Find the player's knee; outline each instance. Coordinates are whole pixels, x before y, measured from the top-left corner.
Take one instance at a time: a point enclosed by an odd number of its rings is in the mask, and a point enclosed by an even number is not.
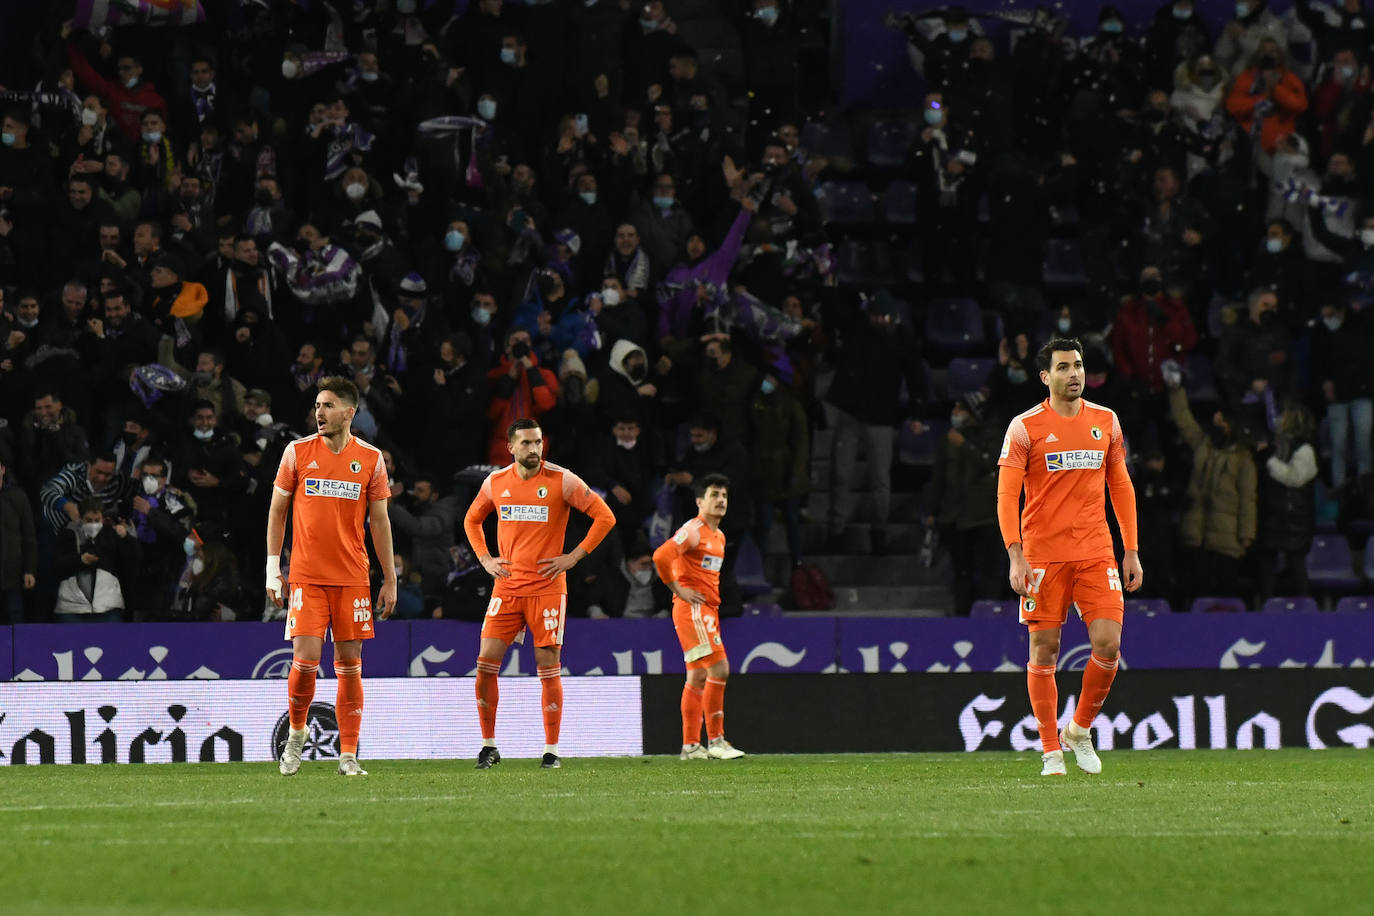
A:
[[[697,668],[687,670],[686,679],[688,685],[695,689],[703,689],[707,678],[707,669]]]
[[[1030,647],[1030,663],[1040,666],[1051,666],[1057,663],[1060,646],[1059,638],[1034,640]]]
[[[1114,635],[1109,637],[1101,638],[1093,640],[1092,645],[1092,650],[1094,654],[1103,659],[1113,659],[1117,657],[1119,653],[1120,643],[1120,638]]]

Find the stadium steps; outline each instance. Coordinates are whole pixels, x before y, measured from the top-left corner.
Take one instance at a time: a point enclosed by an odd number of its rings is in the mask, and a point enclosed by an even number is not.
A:
[[[887,552],[891,554],[914,554],[919,551],[923,530],[920,525],[906,522],[892,522],[887,525]],[[824,554],[829,547],[828,531],[824,520],[803,521],[801,528],[803,554],[808,556]],[[844,530],[844,554],[867,555],[871,553],[870,534],[873,526],[867,522],[851,522]],[[770,529],[766,555],[786,556],[788,548],[786,526],[780,517],[775,519]]]
[[[906,586],[937,586],[942,578],[937,570],[929,570],[919,566],[912,555],[885,555],[876,557],[860,555],[819,554],[805,556],[806,562],[814,564],[824,573],[837,592],[841,586],[855,585],[893,587]],[[764,570],[770,581],[785,581],[790,574],[789,559],[784,555],[765,557]]]

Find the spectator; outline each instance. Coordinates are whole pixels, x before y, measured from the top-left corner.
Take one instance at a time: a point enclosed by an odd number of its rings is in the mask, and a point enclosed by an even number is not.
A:
[[[626,295],[637,302],[641,294],[648,288],[652,266],[649,256],[640,246],[639,232],[632,223],[624,223],[616,227],[614,247],[607,260],[605,274],[619,279]]]
[[[406,499],[391,498],[387,506],[394,530],[409,541],[410,570],[419,575],[426,600],[437,603],[445,588],[447,576],[452,567],[451,550],[455,542],[455,527],[460,507],[455,496],[442,494],[436,481],[422,474],[416,477]]]
[[[125,617],[125,591],[141,560],[141,552],[132,527],[122,520],[111,522],[106,518],[103,505],[99,497],[89,496],[78,502],[78,517],[64,526],[57,539],[53,570],[59,582],[54,618],[59,623],[94,623],[121,622]]]
[[[173,587],[186,559],[183,543],[189,535],[196,512],[195,503],[186,493],[170,485],[171,468],[162,456],[152,452],[140,460],[137,493],[132,499],[130,521],[141,550],[141,559],[136,572],[131,578],[127,592],[134,622],[164,619],[173,595]]]
[[[671,339],[672,345],[665,345],[675,360],[681,361],[683,353],[678,344],[684,344],[700,328],[704,309],[715,303],[724,295],[753,212],[757,209],[757,203],[751,196],[742,200],[740,210],[719,248],[708,254],[704,238],[699,234],[689,234],[684,247],[686,258],[669,271],[659,292],[658,339]]]
[[[439,356],[431,384],[426,386],[427,400],[424,411],[427,431],[419,455],[421,465],[434,473],[452,466],[460,468],[481,462],[486,456],[481,444],[486,441],[485,414],[486,382],[481,364],[474,358],[472,341],[466,333],[460,331],[449,336],[439,344]]]
[[[239,415],[247,389],[244,384],[226,373],[225,354],[217,349],[205,349],[197,354],[194,371],[189,373],[182,369],[182,374],[189,377],[191,398],[210,403],[218,418],[219,423],[227,426]]]
[[[752,490],[755,496],[757,520],[753,532],[754,540],[761,551],[768,552],[770,531],[775,513],[781,515],[785,528],[789,560],[793,567],[800,565],[803,555],[801,532],[801,501],[811,488],[810,463],[810,430],[805,410],[791,388],[791,367],[785,364],[775,363],[765,370],[750,403],[748,427]]]
[[[928,278],[939,287],[959,292],[970,292],[974,274],[974,233],[980,189],[974,180],[978,157],[965,130],[951,120],[951,107],[939,92],[927,94],[922,112],[925,122],[914,150],[909,172],[917,187],[917,219],[921,241],[922,264]]]
[[[1143,463],[1135,480],[1137,499],[1138,535],[1142,551],[1148,550],[1152,561],[1150,578],[1142,587],[1142,597],[1161,598],[1168,600],[1175,611],[1187,611],[1187,585],[1180,569],[1178,542],[1181,521],[1186,503],[1186,490],[1159,447],[1145,451]]]
[[[1297,118],[1307,109],[1308,103],[1305,87],[1298,75],[1287,68],[1284,51],[1279,41],[1264,38],[1246,70],[1239,72],[1227,98],[1227,109],[1243,130],[1255,137],[1257,150],[1273,154],[1279,140],[1295,131]],[[1219,44],[1217,59],[1224,61]]]
[[[4,622],[10,624],[25,623],[25,593],[34,590],[38,568],[38,546],[32,508],[27,496],[9,477],[5,456],[0,455],[0,604],[5,615]]]
[[[1147,85],[1161,87],[1174,84],[1178,68],[1203,56],[1211,60],[1210,54],[1204,54],[1212,45],[1207,25],[1195,8],[1194,0],[1173,0],[1160,5],[1144,40],[1144,65]]]
[[[171,613],[173,620],[190,621],[231,621],[247,617],[253,605],[238,569],[238,563],[233,551],[223,538],[221,532],[211,524],[200,523],[188,535],[184,542],[186,562],[176,586]]]
[[[635,531],[627,547],[621,547],[621,539],[609,538],[604,542],[605,550],[598,550],[595,554],[605,554],[594,581],[583,590],[587,616],[596,619],[611,617],[629,619],[639,619],[667,616],[672,596],[654,573],[648,538],[642,531]]]
[[[1247,302],[1247,311],[1223,334],[1216,362],[1216,374],[1233,410],[1244,410],[1247,417],[1259,415],[1258,400],[1266,390],[1273,390],[1280,398],[1287,393],[1292,379],[1293,365],[1290,341],[1279,320],[1277,295],[1260,288],[1250,293]],[[1252,430],[1260,427],[1252,419],[1248,424]]]
[[[1306,571],[1306,557],[1311,548],[1315,529],[1315,481],[1318,473],[1317,458],[1313,443],[1316,431],[1315,420],[1305,406],[1293,401],[1279,414],[1271,449],[1269,441],[1260,443],[1259,456],[1264,465],[1264,513],[1258,560],[1257,604],[1261,604],[1276,593],[1277,575],[1281,559],[1289,580],[1282,594],[1286,596],[1306,596],[1310,589]]]
[[[1253,57],[1266,53],[1274,55],[1285,50],[1288,42],[1287,29],[1280,19],[1268,8],[1268,0],[1240,0],[1235,7],[1235,17],[1227,23],[1217,41],[1214,54],[1218,62],[1239,78]]]
[[[1148,265],[1141,273],[1138,294],[1124,302],[1110,333],[1116,370],[1129,381],[1150,394],[1158,394],[1165,391],[1159,365],[1166,360],[1181,361],[1197,344],[1197,333],[1187,308],[1181,300],[1165,291],[1160,269]]]
[[[381,429],[390,424],[397,414],[400,386],[395,378],[381,369],[376,362],[376,350],[370,338],[364,335],[354,336],[342,361],[346,370],[358,388],[361,397],[353,422],[353,427],[361,437],[369,441],[375,441]]]
[[[1313,379],[1320,393],[1317,401],[1325,405],[1325,415],[1329,422],[1331,446],[1331,485],[1337,490],[1345,488],[1349,480],[1348,465],[1352,443],[1355,456],[1355,479],[1362,478],[1374,471],[1374,383],[1365,361],[1374,349],[1374,334],[1371,330],[1369,310],[1355,311],[1339,300],[1328,300],[1321,308],[1319,321],[1313,327],[1309,357]]]
[[[220,527],[226,527],[232,514],[242,510],[241,497],[247,494],[250,480],[245,473],[236,442],[219,427],[219,414],[213,403],[202,399],[194,403],[189,419],[188,429],[168,445],[177,456],[174,460],[174,478],[197,505],[197,520],[213,522]]]
[[[132,54],[122,54],[116,61],[117,81],[109,79],[97,72],[85,55],[72,44],[68,44],[68,55],[75,77],[83,86],[109,100],[113,118],[128,142],[133,143],[139,140],[142,129],[142,114],[148,111],[156,111],[166,117],[166,104],[153,85],[143,80],[144,69],[141,60]]]
[[[651,263],[661,271],[676,262],[685,248],[687,240],[694,230],[692,217],[677,199],[675,181],[671,173],[655,175],[651,199],[646,200],[638,195],[631,198],[630,218],[641,238]]]
[[[606,501],[615,516],[617,528],[623,540],[630,538],[653,510],[655,461],[653,442],[643,435],[637,413],[628,408],[615,415],[609,434],[604,433],[592,440],[595,444],[586,458],[584,479],[592,486],[606,494]]]
[[[605,429],[623,418],[638,418],[652,413],[662,379],[650,369],[645,349],[632,341],[622,339],[615,342],[611,349],[607,364],[598,377],[597,411]]]
[[[85,460],[89,456],[90,448],[86,433],[78,423],[75,412],[66,406],[55,389],[41,389],[33,399],[33,409],[25,418],[20,430],[18,449],[20,478],[32,487],[46,481],[63,468]],[[66,525],[66,519],[57,519],[54,527]],[[78,499],[87,493],[77,494]]]
[[[702,362],[698,377],[698,390],[702,407],[718,419],[722,431],[734,442],[749,442],[748,414],[750,402],[759,383],[759,374],[757,368],[736,354],[728,334],[719,333],[708,336],[702,351]]]
[[[516,328],[507,334],[503,354],[498,366],[489,371],[487,377],[491,392],[487,414],[492,426],[488,449],[488,463],[503,467],[509,460],[506,431],[516,419],[529,418],[537,419],[555,406],[560,386],[554,372],[539,365],[539,360],[533,351],[529,331]]]
[[[130,414],[124,421],[122,430],[113,447],[116,471],[137,480],[144,461],[151,454],[157,438],[150,425],[150,420],[146,413],[141,411]]]

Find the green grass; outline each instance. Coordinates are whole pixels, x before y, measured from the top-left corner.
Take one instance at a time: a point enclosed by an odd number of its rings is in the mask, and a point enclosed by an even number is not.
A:
[[[311,912],[428,913],[786,913],[923,912],[1262,913],[1369,912],[1374,906],[1374,794],[1369,751],[1126,752],[1104,754],[1105,776],[1040,779],[1038,754],[751,757],[736,763],[681,762],[674,758],[569,760],[561,771],[540,771],[533,760],[508,760],[492,771],[473,771],[470,761],[369,763],[370,777],[344,781],[327,762],[310,762],[291,780],[267,764],[17,767],[0,768],[0,911],[7,913],[174,913]]]

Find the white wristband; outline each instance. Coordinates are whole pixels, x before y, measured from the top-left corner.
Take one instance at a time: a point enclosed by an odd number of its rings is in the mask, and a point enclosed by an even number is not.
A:
[[[267,557],[266,570],[266,578],[270,581],[274,579],[281,580],[280,555],[271,555]]]

